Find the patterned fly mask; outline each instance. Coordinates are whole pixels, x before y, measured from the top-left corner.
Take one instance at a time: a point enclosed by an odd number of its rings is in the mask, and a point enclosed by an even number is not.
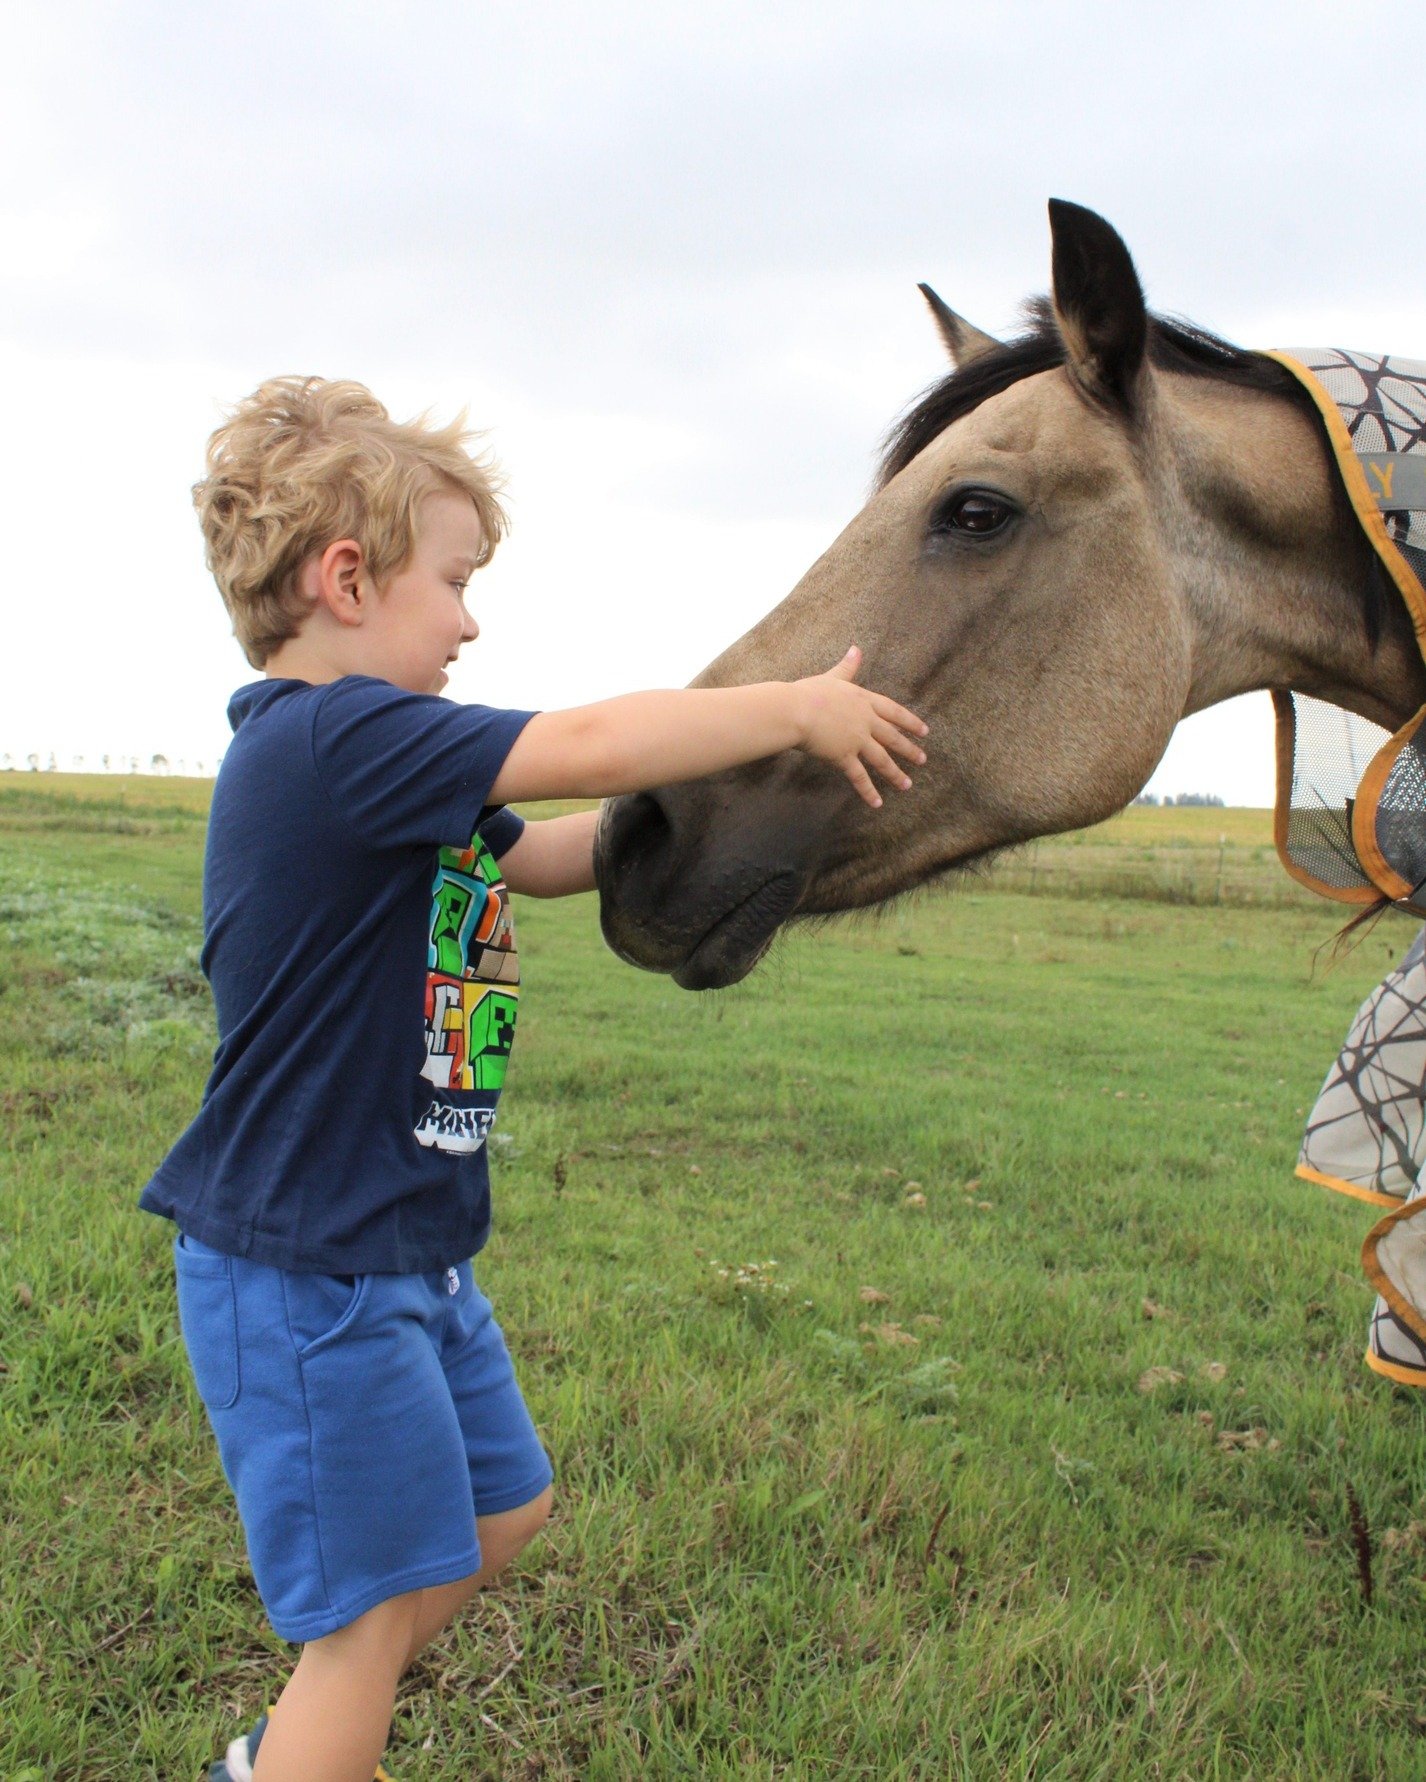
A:
[[[1426,1388],[1426,1035],[1426,934],[1421,931],[1401,962],[1363,1003],[1309,1118],[1296,1174],[1388,1210],[1362,1246],[1363,1267],[1378,1292],[1366,1359],[1374,1370],[1401,1383]],[[1285,867],[1300,882],[1337,901],[1367,905],[1384,896],[1407,911],[1426,916],[1426,707],[1393,735],[1360,717],[1299,693],[1277,693],[1278,789],[1274,836]],[[1337,350],[1272,354],[1305,385],[1323,416],[1347,494],[1387,574],[1403,598],[1426,656],[1426,364]]]

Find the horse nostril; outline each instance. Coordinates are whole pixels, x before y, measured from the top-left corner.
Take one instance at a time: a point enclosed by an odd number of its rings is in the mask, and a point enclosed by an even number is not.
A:
[[[605,804],[595,839],[595,876],[600,895],[601,929],[610,948],[627,962],[650,970],[670,971],[683,961],[690,943],[675,918],[670,932],[665,900],[674,874],[675,828],[658,793],[623,794]]]
[[[638,865],[645,870],[667,846],[672,835],[672,825],[657,793],[645,792],[617,797],[606,805],[601,831],[600,854],[607,867],[616,872]]]

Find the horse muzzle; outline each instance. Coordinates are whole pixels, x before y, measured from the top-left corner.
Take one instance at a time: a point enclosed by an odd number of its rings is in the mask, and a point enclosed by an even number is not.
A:
[[[601,901],[601,927],[608,946],[627,963],[671,976],[683,989],[698,990],[727,987],[745,977],[765,954],[781,924],[796,911],[807,878],[788,834],[776,837],[739,827],[734,853],[714,840],[720,814],[717,788],[704,784],[617,797],[605,803],[595,841],[595,873]]]

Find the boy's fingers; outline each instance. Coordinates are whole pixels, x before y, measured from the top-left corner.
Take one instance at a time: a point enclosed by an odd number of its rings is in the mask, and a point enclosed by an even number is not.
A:
[[[832,676],[849,681],[854,681],[860,668],[862,659],[860,650],[854,644],[834,667],[827,672]]]
[[[855,789],[865,802],[875,808],[879,808],[883,802],[860,759],[854,755],[844,760],[843,769]]]
[[[879,717],[896,724],[913,735],[924,736],[929,733],[929,726],[914,713],[886,696],[874,694],[872,698],[874,710]]]
[[[894,753],[918,765],[924,764],[927,758],[925,753],[918,743],[892,724],[881,720],[874,720],[871,733],[878,742]]]
[[[861,759],[880,775],[902,790],[909,789],[912,782],[884,747],[874,741],[869,741],[861,751]]]

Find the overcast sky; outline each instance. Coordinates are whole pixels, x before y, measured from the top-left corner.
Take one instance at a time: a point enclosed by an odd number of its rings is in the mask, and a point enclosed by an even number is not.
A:
[[[223,407],[279,371],[361,378],[398,414],[469,407],[509,472],[514,532],[472,592],[484,634],[451,681],[454,697],[552,707],[644,685],[681,684],[781,597],[861,505],[888,421],[944,364],[914,284],[925,278],[982,327],[1002,332],[1048,279],[1047,196],[1099,208],[1125,235],[1152,302],[1251,345],[1344,344],[1426,358],[1426,238],[1417,225],[1426,131],[1409,85],[1426,45],[1426,12],[1417,4],[1039,4],[601,5],[289,0],[234,8],[119,3],[22,7],[11,0],[0,67],[4,248],[0,255],[0,493],[5,523],[0,752],[212,761],[226,743],[226,696],[249,675],[203,564],[187,493]],[[1271,802],[1271,746],[1265,694],[1197,718],[1180,730],[1151,789],[1216,791],[1233,803]]]

